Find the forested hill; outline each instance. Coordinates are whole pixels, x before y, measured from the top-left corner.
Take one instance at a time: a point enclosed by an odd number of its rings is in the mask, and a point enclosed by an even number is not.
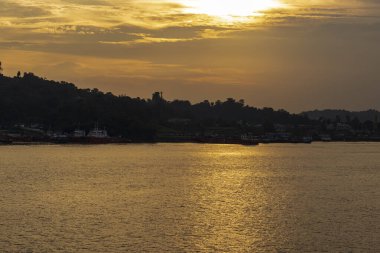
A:
[[[38,125],[41,129],[57,131],[72,131],[77,128],[89,130],[97,123],[108,130],[111,135],[139,139],[154,138],[157,132],[163,129],[170,129],[193,132],[201,132],[208,128],[223,127],[233,127],[242,132],[249,130],[244,128],[258,124],[262,124],[270,129],[275,123],[288,124],[304,124],[310,121],[304,116],[291,114],[283,110],[276,111],[270,108],[260,109],[246,105],[243,100],[237,101],[231,98],[224,101],[210,102],[206,101],[192,105],[189,101],[165,101],[158,92],[153,94],[152,99],[147,100],[125,96],[116,96],[110,93],[104,93],[96,89],[79,89],[72,83],[51,81],[38,77],[31,73],[26,73],[22,76],[12,77],[0,76],[0,127],[4,129],[20,124],[27,125]]]

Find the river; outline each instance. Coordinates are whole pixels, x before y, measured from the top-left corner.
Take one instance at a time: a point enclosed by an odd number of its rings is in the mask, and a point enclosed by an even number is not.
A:
[[[310,145],[298,144],[275,144],[254,146],[193,144],[143,144],[83,146],[72,145],[0,146],[0,252],[249,252],[380,252],[380,143],[315,143]]]

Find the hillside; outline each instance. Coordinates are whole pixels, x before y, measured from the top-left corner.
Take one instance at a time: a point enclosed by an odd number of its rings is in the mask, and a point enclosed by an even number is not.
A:
[[[276,111],[270,108],[260,109],[246,105],[243,100],[237,101],[231,98],[224,101],[211,102],[207,101],[195,104],[182,100],[167,101],[157,92],[153,94],[152,99],[131,98],[127,96],[116,96],[110,93],[104,93],[96,89],[79,89],[74,84],[47,80],[26,72],[23,76],[13,77],[0,76],[0,128],[9,129],[16,125],[38,126],[41,130],[62,131],[71,132],[78,128],[88,131],[97,123],[103,128],[107,129],[111,136],[120,136],[135,139],[150,139],[155,137],[159,131],[179,131],[189,133],[201,133],[209,129],[234,129],[234,132],[240,133],[250,131],[250,127],[259,124],[264,125],[268,131],[272,129],[274,124],[289,124],[293,125],[310,123],[308,119],[301,115],[294,115],[282,110]]]

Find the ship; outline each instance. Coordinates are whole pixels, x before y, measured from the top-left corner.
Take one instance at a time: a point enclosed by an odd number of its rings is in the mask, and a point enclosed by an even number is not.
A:
[[[103,130],[99,129],[97,123],[95,127],[95,128],[90,131],[87,136],[88,138],[92,138],[101,139],[109,138],[107,131],[104,128]]]

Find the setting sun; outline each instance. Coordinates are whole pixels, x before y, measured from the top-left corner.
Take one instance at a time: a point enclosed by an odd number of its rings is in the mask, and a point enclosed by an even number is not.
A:
[[[283,4],[276,0],[218,0],[182,0],[183,4],[188,7],[188,11],[193,13],[200,14],[204,14],[208,15],[222,18],[241,17],[246,17],[258,15],[260,12],[274,8],[283,7]]]

